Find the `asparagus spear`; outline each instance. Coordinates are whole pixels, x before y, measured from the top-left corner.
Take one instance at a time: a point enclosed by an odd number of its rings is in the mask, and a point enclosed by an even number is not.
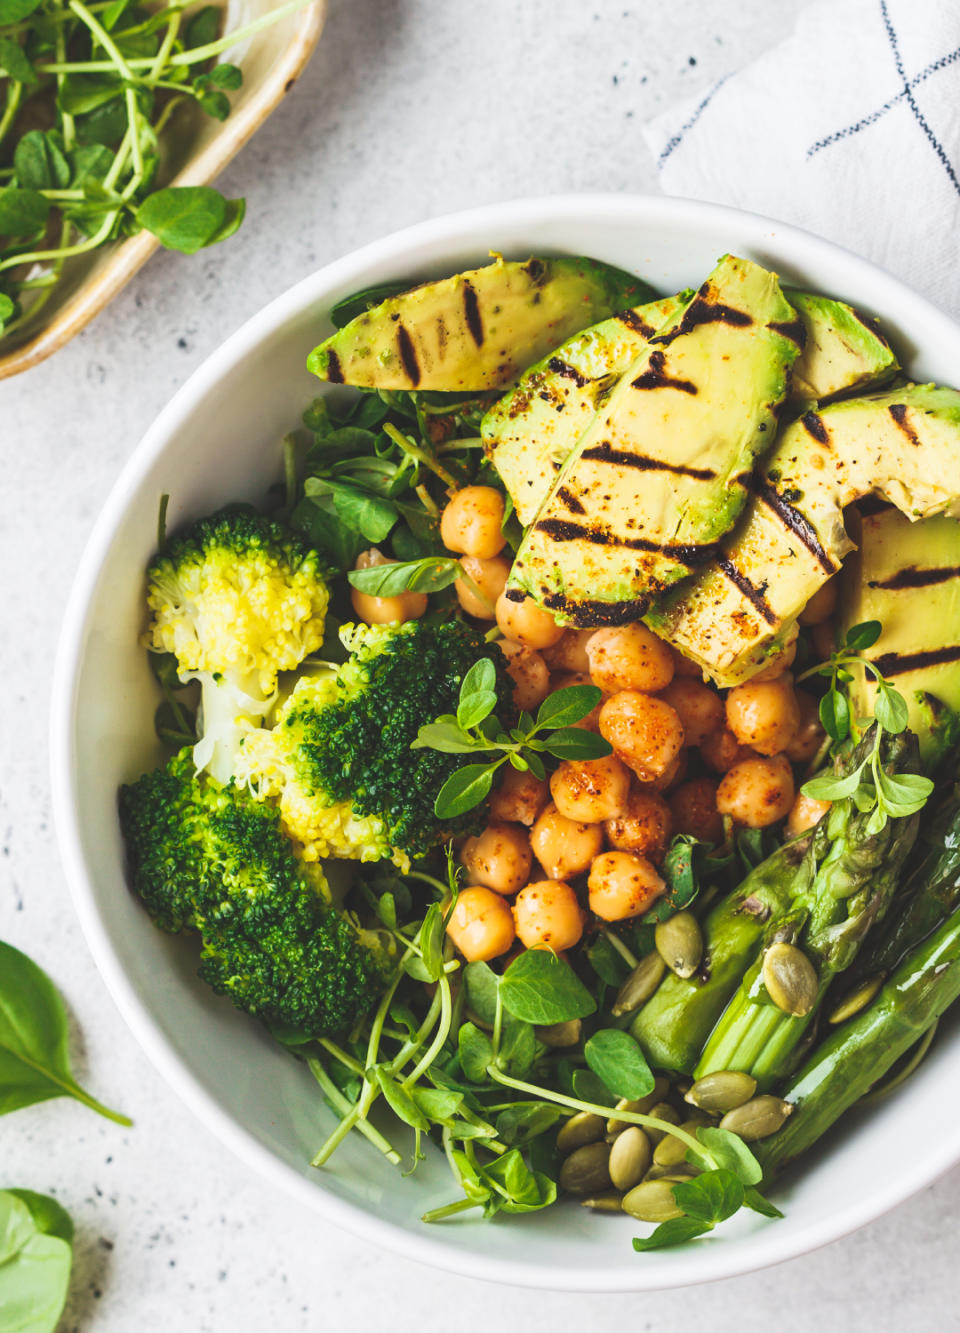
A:
[[[763,1090],[788,1072],[791,1056],[811,1024],[831,979],[852,963],[868,930],[887,910],[900,879],[900,871],[916,839],[919,815],[888,819],[880,830],[871,830],[872,810],[860,812],[849,798],[837,803],[824,823],[826,835],[815,838],[808,859],[818,861],[815,872],[781,917],[772,919],[766,929],[763,951],[749,968],[710,1037],[695,1071],[696,1078],[722,1069],[749,1072]],[[808,989],[800,994],[771,998],[773,979],[766,965],[774,947],[802,944],[807,971],[798,975]],[[880,741],[881,763],[887,772],[916,772],[920,766],[917,742],[913,733],[883,734]],[[857,748],[855,762],[873,750],[876,737],[871,727]]]
[[[709,1034],[761,945],[766,921],[780,916],[806,887],[814,868],[807,853],[814,840],[813,831],[781,848],[755,868],[740,885],[710,912],[702,924],[705,941],[704,961],[698,973],[686,980],[670,973],[633,1021],[631,1031],[643,1048],[651,1064],[665,1070],[691,1073]]]
[[[815,1051],[783,1091],[783,1098],[794,1106],[794,1112],[778,1132],[753,1146],[768,1179],[811,1145],[850,1107],[864,1096],[960,995],[960,909],[947,918],[931,936],[911,950],[870,1006],[832,1033]]]

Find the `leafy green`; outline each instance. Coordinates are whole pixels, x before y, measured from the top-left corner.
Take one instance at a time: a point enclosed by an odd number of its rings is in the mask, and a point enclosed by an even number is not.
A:
[[[67,1299],[72,1260],[72,1223],[63,1208],[54,1200],[27,1190],[0,1190],[0,1327],[12,1333],[54,1333]]]
[[[610,1093],[617,1097],[636,1099],[647,1096],[655,1087],[655,1080],[638,1043],[627,1031],[611,1028],[601,1028],[588,1039],[584,1047],[584,1055],[590,1068],[601,1080]]]
[[[536,1025],[549,1025],[586,1016],[594,1012],[596,1005],[589,992],[567,963],[545,950],[527,950],[511,962],[502,976],[500,991],[504,1008],[515,1017]]]
[[[636,1252],[647,1252],[679,1245],[705,1234],[712,1229],[711,1224],[698,1221],[688,1217],[678,1217],[659,1224],[648,1238],[633,1238],[632,1245]]]

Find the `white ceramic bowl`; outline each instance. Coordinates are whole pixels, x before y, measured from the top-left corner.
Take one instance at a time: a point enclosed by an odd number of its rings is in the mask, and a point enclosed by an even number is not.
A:
[[[304,368],[306,353],[330,330],[326,312],[338,297],[387,279],[437,276],[483,262],[490,249],[521,258],[544,251],[588,254],[635,271],[665,293],[696,283],[728,249],[771,266],[790,281],[838,295],[880,315],[914,376],[952,382],[960,379],[960,330],[944,313],[865,261],[808,234],[752,215],[686,201],[624,196],[578,196],[515,202],[427,222],[364,248],[302,281],[240,329],[192,376],[157,420],[124,469],[92,534],[68,607],[56,671],[52,726],[53,793],[63,859],[87,939],[113,996],[146,1052],[177,1093],[245,1162],[334,1222],[412,1257],[476,1277],[565,1290],[632,1291],[718,1279],[786,1259],[849,1232],[900,1201],[960,1159],[960,1121],[941,1112],[960,1092],[959,1036],[945,1036],[905,1089],[869,1115],[855,1116],[778,1196],[787,1218],[773,1224],[751,1215],[684,1249],[637,1256],[629,1244],[637,1226],[628,1218],[597,1217],[572,1204],[490,1225],[478,1220],[428,1227],[418,1220],[425,1209],[452,1198],[452,1182],[438,1153],[405,1179],[359,1136],[352,1136],[322,1173],[306,1164],[332,1122],[308,1073],[248,1020],[197,982],[193,948],[158,931],[125,887],[115,791],[159,758],[151,724],[156,695],[137,636],[142,622],[142,570],[153,549],[159,495],[169,491],[171,525],[236,498],[257,499],[278,475],[278,442],[320,387]]]

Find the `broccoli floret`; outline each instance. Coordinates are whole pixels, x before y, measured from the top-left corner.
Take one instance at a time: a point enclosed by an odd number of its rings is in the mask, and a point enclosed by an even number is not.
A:
[[[409,748],[421,726],[442,713],[455,711],[462,677],[481,655],[489,656],[497,668],[497,689],[502,717],[512,711],[511,686],[502,653],[466,624],[453,620],[440,623],[421,621],[379,626],[349,625],[340,634],[351,655],[344,665],[322,677],[301,680],[279,711],[274,729],[246,737],[243,756],[244,777],[279,798],[285,830],[303,846],[305,857],[335,855],[377,859],[390,855],[401,867],[432,847],[442,830],[433,808],[438,790],[456,769],[474,757]],[[473,816],[442,826],[448,832],[463,832],[476,821]]]
[[[233,756],[245,730],[260,723],[274,703],[278,672],[295,668],[322,644],[329,596],[318,553],[284,526],[246,506],[232,505],[192,524],[169,542],[165,551],[155,557],[148,568],[148,604],[154,615],[145,639],[149,649],[176,655],[180,680],[199,679],[202,687],[202,738],[195,750],[196,766],[206,768],[223,783],[231,777]]]
[[[196,770],[188,747],[157,771],[120,790],[120,815],[129,855],[133,886],[158,924],[170,932],[193,928],[203,937],[199,975],[218,992],[270,1024],[321,1037],[341,1030],[364,1014],[383,990],[391,959],[379,935],[363,929],[349,914],[334,907],[320,866],[303,866],[281,828],[278,809],[231,783],[227,786]]]

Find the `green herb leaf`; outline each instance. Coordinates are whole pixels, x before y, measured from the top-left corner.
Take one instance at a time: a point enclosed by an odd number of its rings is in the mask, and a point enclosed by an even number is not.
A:
[[[520,1102],[498,1114],[496,1125],[497,1135],[510,1146],[523,1146],[552,1128],[564,1114],[563,1108],[553,1103],[531,1101]]]
[[[645,923],[662,921],[689,906],[695,899],[699,891],[699,879],[696,867],[696,856],[698,849],[704,850],[709,846],[689,835],[681,834],[675,836],[664,858],[663,874],[668,890],[642,918]]]
[[[618,988],[622,985],[630,971],[630,967],[608,938],[606,932],[601,932],[587,948],[587,957],[591,965],[605,984]]]
[[[457,721],[460,727],[466,729],[476,726],[493,711],[497,703],[497,696],[495,692],[491,691],[478,691],[460,700],[457,711]]]
[[[782,1219],[785,1215],[753,1186],[747,1186],[744,1191],[744,1205],[757,1213],[772,1219]]]
[[[708,1171],[689,1181],[678,1183],[672,1191],[677,1204],[687,1216],[703,1222],[714,1224],[725,1220],[737,1212],[744,1203],[745,1192],[743,1184],[737,1175],[726,1169]]]
[[[565,760],[589,760],[604,757],[612,753],[612,746],[599,734],[580,728],[570,727],[551,732],[543,742],[543,748],[554,757]]]
[[[0,191],[0,235],[15,237],[34,235],[45,228],[50,208],[49,201],[41,194],[35,190],[9,187]]]
[[[708,1156],[694,1154],[692,1149],[687,1151],[687,1159],[708,1169],[723,1169],[731,1172],[746,1186],[757,1185],[762,1178],[762,1169],[759,1163],[744,1141],[737,1134],[716,1127],[704,1126],[697,1130],[696,1136],[707,1151]]]
[[[0,0],[0,24],[4,25],[17,23],[36,11],[40,7],[41,0]]]
[[[491,658],[485,656],[480,658],[467,670],[462,679],[460,689],[460,699],[464,700],[474,693],[486,693],[495,691],[497,678],[495,666]]]
[[[579,685],[556,690],[545,699],[538,710],[536,722],[537,730],[548,726],[554,728],[569,727],[586,717],[602,700],[602,691],[593,685]]]
[[[394,282],[370,287],[347,297],[334,304],[330,311],[330,318],[336,329],[344,328],[354,318],[393,296],[410,289],[410,284]]]
[[[359,532],[368,541],[375,544],[385,540],[398,518],[397,510],[389,501],[372,495],[355,487],[338,483],[332,487],[332,498],[335,511],[342,523]]]
[[[27,1191],[0,1191],[0,1327],[20,1333],[54,1333],[67,1299],[72,1259],[71,1244],[65,1230],[72,1236],[72,1222],[56,1201]]]
[[[416,591],[428,594],[439,591],[451,585],[461,573],[459,562],[455,559],[442,557],[427,557],[422,559],[375,566],[360,570],[349,570],[348,580],[352,586],[365,593],[380,597],[393,597],[408,591]]]
[[[500,1208],[504,1213],[517,1214],[540,1210],[556,1201],[557,1194],[556,1183],[545,1175],[528,1168],[519,1149],[512,1149],[484,1167],[482,1172],[484,1179],[490,1182],[501,1196]]]
[[[424,1130],[429,1129],[430,1123],[409,1092],[402,1087],[383,1066],[376,1066],[375,1071],[376,1079],[386,1102],[394,1113],[405,1123],[415,1129]]]
[[[570,1079],[570,1085],[573,1096],[580,1100],[597,1105],[605,1106],[612,1100],[609,1090],[601,1078],[590,1069],[578,1068],[572,1071]]]
[[[437,721],[421,727],[417,737],[411,744],[412,749],[432,749],[445,753],[467,753],[486,748],[466,734],[458,724]]]
[[[195,80],[195,84],[203,83],[209,83],[218,88],[228,91],[237,91],[242,85],[243,79],[242,72],[238,66],[228,63],[221,63]]]
[[[168,187],[154,192],[147,197],[136,211],[135,218],[138,224],[155,235],[166,248],[189,254],[193,253],[211,243],[226,220],[227,202],[219,192],[207,186],[189,186],[185,187]]]
[[[593,997],[568,965],[547,950],[527,950],[508,966],[500,982],[503,1007],[515,1017],[536,1025],[548,1025],[590,1015],[596,1007]]]
[[[497,1009],[497,997],[500,979],[487,962],[470,962],[463,970],[463,980],[466,990],[467,1003],[471,1011],[483,1022],[491,1025],[495,1022]]]
[[[6,943],[0,942],[0,1115],[40,1102],[61,1096],[70,1096],[117,1123],[130,1126],[131,1120],[101,1105],[79,1086],[72,1077],[69,1060],[67,1019],[62,1000],[47,975],[25,955]]]
[[[844,642],[844,652],[848,654],[857,654],[874,645],[879,638],[882,631],[882,623],[876,620],[862,622],[853,626],[847,631]]]
[[[489,1036],[470,1021],[462,1023],[458,1031],[457,1041],[460,1064],[466,1078],[472,1083],[481,1083],[487,1080],[487,1070],[493,1061],[493,1047]]]
[[[628,1032],[613,1028],[601,1028],[588,1039],[584,1047],[584,1055],[588,1065],[602,1080],[613,1096],[633,1099],[643,1098],[655,1087],[655,1080],[638,1043]]]
[[[16,313],[16,306],[12,299],[5,293],[0,292],[0,332],[3,327]]]
[[[842,741],[849,734],[850,720],[850,707],[846,695],[832,686],[821,699],[818,710],[821,723],[829,737],[835,741]]]
[[[186,26],[185,43],[188,48],[194,48],[208,45],[217,39],[220,33],[222,20],[222,12],[217,6],[207,5],[194,14]]]
[[[426,911],[419,934],[419,941],[424,967],[431,981],[438,981],[443,971],[444,963],[443,956],[444,924],[443,913],[439,903],[432,903]]]
[[[537,1043],[532,1025],[508,1016],[504,1022],[500,1045],[496,1058],[497,1067],[513,1077],[522,1078],[528,1073],[535,1061],[537,1054]]]
[[[469,764],[457,769],[443,785],[435,800],[434,809],[438,818],[442,820],[455,818],[480,804],[490,792],[498,763],[494,762],[487,764]]]
[[[27,85],[37,84],[37,76],[21,45],[12,37],[0,36],[0,72],[6,73],[12,80]]]
[[[712,1224],[685,1217],[671,1219],[658,1225],[652,1234],[646,1238],[634,1238],[632,1242],[634,1250],[638,1252],[647,1252],[679,1245],[694,1239],[712,1230]]]
[[[880,682],[874,706],[874,715],[877,721],[884,730],[892,734],[898,734],[907,728],[909,717],[908,705],[902,694],[884,682]]]
[[[866,759],[855,771],[844,777],[840,777],[832,774],[825,774],[814,778],[805,783],[801,789],[803,794],[817,800],[838,801],[851,796],[860,784],[862,770],[866,763]]]

